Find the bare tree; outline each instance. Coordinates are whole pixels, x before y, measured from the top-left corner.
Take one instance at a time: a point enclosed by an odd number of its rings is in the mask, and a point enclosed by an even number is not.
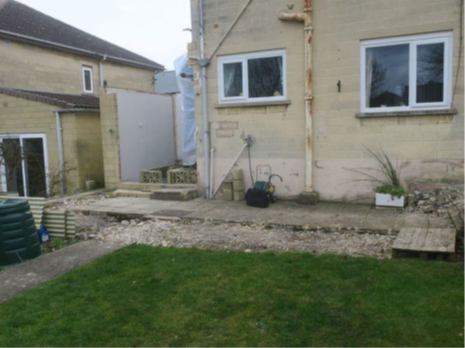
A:
[[[47,177],[49,190],[49,196],[51,197],[58,196],[62,195],[61,188],[61,183],[62,177],[66,178],[72,171],[76,170],[76,167],[71,167],[68,162],[64,161],[63,165],[61,170],[59,166],[50,166]],[[65,184],[66,187],[66,181]]]
[[[38,197],[56,196],[61,194],[61,179],[77,168],[70,166],[66,161],[61,170],[59,166],[50,166],[47,173],[45,166],[43,155],[33,146],[23,143],[23,147],[18,139],[12,138],[5,138],[0,144],[0,174],[6,179],[6,183],[9,190],[17,190],[19,194],[23,194],[23,163],[26,168],[25,172],[27,177],[28,191],[30,195]]]
[[[444,71],[444,48],[443,44],[434,44],[432,45],[426,45],[422,48],[423,52],[418,57],[418,64],[419,72],[423,74],[423,76],[427,76],[428,81],[422,83],[426,83],[432,80],[439,81],[443,81]],[[422,78],[425,79],[425,77]]]
[[[387,79],[387,70],[382,64],[375,60],[373,63],[372,76],[370,96],[373,98],[378,96],[383,93],[387,91],[386,85]]]

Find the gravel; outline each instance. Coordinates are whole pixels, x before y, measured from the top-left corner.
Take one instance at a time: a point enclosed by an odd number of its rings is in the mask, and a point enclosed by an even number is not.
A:
[[[77,236],[82,240],[93,239],[115,243],[122,245],[141,244],[146,244],[158,247],[173,247],[252,252],[308,252],[316,254],[322,254],[326,253],[355,256],[366,256],[380,258],[390,258],[392,245],[397,234],[366,233],[354,229],[348,230],[335,229],[331,230],[296,230],[286,227],[272,227],[258,224],[220,223],[209,221],[155,219],[149,220],[136,219],[119,221],[117,218],[103,215],[84,215],[77,212],[76,217]],[[68,199],[52,206],[51,209],[72,209],[76,207],[88,205],[103,201],[110,197],[105,194],[99,194],[76,199]]]
[[[121,245],[146,244],[158,247],[171,247],[242,251],[247,252],[308,252],[316,254],[328,253],[355,256],[367,256],[379,258],[389,258],[391,254],[391,247],[396,235],[392,234],[364,233],[354,230],[331,231],[315,230],[296,231],[288,228],[272,228],[261,225],[233,223],[216,223],[209,221],[201,221],[179,220],[173,221],[156,219],[152,220],[124,220],[120,222],[114,219],[101,216],[80,216],[77,224],[86,231],[79,234],[82,239],[95,238],[101,241],[107,241]],[[86,226],[81,225],[85,220]]]

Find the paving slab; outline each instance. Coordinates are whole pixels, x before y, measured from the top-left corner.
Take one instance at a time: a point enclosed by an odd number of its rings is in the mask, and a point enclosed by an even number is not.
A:
[[[16,295],[33,288],[45,282],[53,279],[83,265],[103,256],[111,253],[121,248],[122,246],[110,243],[106,243],[95,241],[87,241],[69,246],[65,248],[38,258],[12,267],[0,272],[0,303],[4,302]]]
[[[87,206],[78,207],[74,210],[90,213],[106,213],[114,215],[143,216],[161,216],[194,219],[201,219],[250,223],[267,223],[281,225],[301,226],[306,228],[347,229],[358,229],[374,231],[399,231],[403,228],[415,227],[422,228],[432,227],[439,228],[447,228],[450,224],[446,219],[438,218],[431,218],[427,215],[420,213],[412,213],[404,212],[394,209],[376,209],[372,206],[359,204],[323,202],[313,206],[301,205],[292,201],[280,201],[264,209],[249,207],[243,202],[226,202],[219,199],[209,200],[201,198],[186,202],[175,202],[155,200],[150,200],[142,198],[113,198]]]

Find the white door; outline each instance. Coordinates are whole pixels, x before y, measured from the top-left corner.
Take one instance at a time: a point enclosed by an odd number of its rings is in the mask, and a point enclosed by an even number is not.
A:
[[[48,161],[47,143],[45,134],[21,134],[17,135],[0,135],[0,143],[2,144],[0,156],[3,156],[0,161],[1,191],[11,193],[17,193],[21,196],[32,197],[46,197],[49,193],[49,187],[48,178],[49,174]]]

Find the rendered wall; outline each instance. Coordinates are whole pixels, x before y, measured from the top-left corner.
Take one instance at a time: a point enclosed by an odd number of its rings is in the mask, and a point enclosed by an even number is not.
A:
[[[95,59],[22,43],[0,39],[0,86],[64,93],[79,94],[83,93],[82,65],[92,67],[93,75],[94,94],[99,94],[99,62]],[[154,91],[154,71],[136,68],[112,63],[103,62],[103,76],[110,87],[133,89],[144,91]]]
[[[364,153],[364,146],[374,149],[382,148],[394,158],[404,158],[404,181],[415,180],[463,181],[463,128],[464,122],[463,107],[463,58],[453,105],[458,111],[457,115],[375,118],[362,120],[354,117],[360,110],[360,40],[453,30],[454,49],[453,60],[455,75],[459,54],[460,0],[411,0],[397,1],[387,0],[371,1],[314,0],[313,47],[314,129],[313,138],[314,160],[314,186],[322,198],[328,200],[358,200],[371,199],[373,195],[371,184],[352,182],[360,177],[344,169],[377,165]],[[208,69],[208,110],[210,121],[212,146],[216,148],[214,178],[216,186],[243,143],[241,135],[251,134],[257,139],[252,149],[253,167],[259,164],[271,164],[274,172],[283,176],[284,183],[277,182],[277,195],[296,196],[305,189],[305,164],[304,71],[304,37],[302,24],[278,21],[278,13],[287,10],[288,0],[254,0],[219,50],[218,56],[285,48],[287,53],[287,84],[290,106],[267,106],[218,109],[217,56]],[[207,57],[239,13],[245,1],[204,0]],[[204,179],[202,133],[202,108],[199,79],[197,82],[196,104],[197,124],[200,129],[198,136],[199,173],[202,186]],[[190,46],[190,56],[198,56],[198,25],[197,0],[191,0],[195,43]],[[237,167],[249,172],[247,158],[245,153],[238,162]],[[296,1],[293,11],[303,11],[303,1]],[[341,94],[337,88],[339,79],[342,84]],[[249,174],[245,182],[250,185]]]

